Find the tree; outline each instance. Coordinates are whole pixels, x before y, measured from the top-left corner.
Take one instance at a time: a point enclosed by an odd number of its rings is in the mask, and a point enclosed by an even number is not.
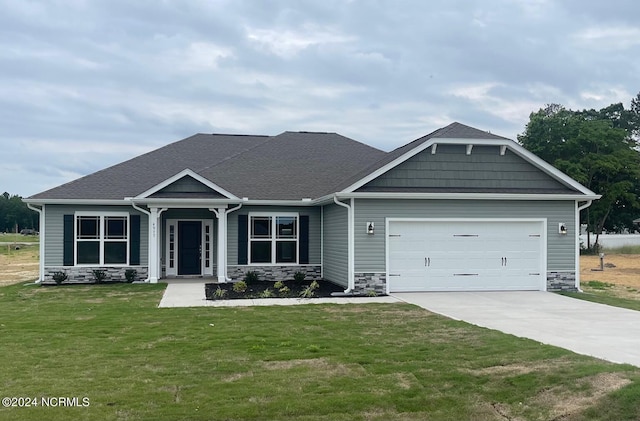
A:
[[[7,192],[4,192],[0,197],[0,232],[13,232],[18,231],[24,228],[38,229],[38,217],[37,213],[29,209],[23,201],[21,197],[17,195],[11,195]]]
[[[627,111],[622,104],[613,104],[600,110],[590,110],[574,111],[557,104],[552,104],[532,114],[523,134],[518,136],[518,140],[523,146],[603,197],[589,207],[583,219],[587,224],[589,232],[601,233],[604,229],[619,232],[625,229],[633,229],[633,220],[640,211],[638,196],[640,192],[640,154],[637,148],[637,138],[640,133],[640,93]],[[596,248],[599,241],[596,236]]]

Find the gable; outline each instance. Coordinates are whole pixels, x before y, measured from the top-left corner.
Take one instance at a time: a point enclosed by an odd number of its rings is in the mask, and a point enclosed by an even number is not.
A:
[[[226,198],[224,195],[199,181],[188,175],[185,176],[177,180],[148,196],[151,198],[186,198],[209,199]]]
[[[437,144],[429,147],[360,187],[356,192],[460,192],[497,193],[527,193],[572,194],[578,193],[507,148],[502,148],[498,145],[474,145],[467,154],[468,146],[463,144]]]

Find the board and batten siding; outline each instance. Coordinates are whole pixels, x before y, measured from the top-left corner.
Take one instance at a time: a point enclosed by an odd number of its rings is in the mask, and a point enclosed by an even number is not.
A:
[[[323,207],[323,233],[324,237],[323,244],[323,273],[324,279],[345,287],[348,287],[348,212],[346,208],[335,204],[331,204]]]
[[[386,218],[490,218],[494,219],[521,218],[547,218],[547,271],[575,271],[575,238],[575,201],[511,201],[489,200],[389,200],[357,199],[355,203],[355,272],[385,272],[385,241],[386,237],[385,226]],[[366,232],[366,222],[375,222],[375,234],[369,236]],[[566,224],[569,235],[558,235],[558,226],[561,222]]]
[[[500,156],[500,146],[474,145],[470,155],[466,155],[466,145],[437,145],[436,154],[431,153],[432,147],[410,158],[364,186],[363,191],[372,188],[379,190],[398,188],[418,188],[431,189],[454,188],[487,190],[488,189],[515,189],[522,190],[531,189],[571,190],[521,157],[508,150]]]
[[[76,211],[91,212],[126,212],[132,215],[140,215],[140,265],[145,267],[148,263],[148,216],[140,212],[129,206],[82,206],[50,205],[45,205],[45,247],[44,266],[63,266],[63,246],[64,234],[63,229],[64,219],[64,215],[73,215]]]
[[[275,206],[243,206],[238,210],[228,214],[227,225],[227,265],[238,265],[238,215],[248,215],[251,213],[267,213],[271,214],[286,213],[296,213],[309,216],[309,265],[321,265],[321,225],[320,208],[316,207],[297,207]]]

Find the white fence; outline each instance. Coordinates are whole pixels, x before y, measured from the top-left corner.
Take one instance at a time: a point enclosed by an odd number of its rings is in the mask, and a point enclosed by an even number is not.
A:
[[[640,245],[640,234],[601,234],[598,240],[600,245],[605,248],[617,248],[632,245],[630,246]],[[580,240],[583,247],[586,247],[587,243],[587,235],[583,234],[584,235],[580,235]],[[595,242],[596,236],[595,234],[591,234],[591,246]]]

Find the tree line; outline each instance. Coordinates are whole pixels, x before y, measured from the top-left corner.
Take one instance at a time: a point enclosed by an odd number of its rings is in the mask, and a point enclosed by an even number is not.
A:
[[[631,101],[630,109],[625,109],[622,103],[615,103],[599,110],[574,110],[568,109],[559,104],[551,104],[531,114],[523,134],[518,136],[518,140],[524,147],[556,167],[602,197],[581,213],[581,223],[586,224],[589,232],[596,234],[594,247],[598,246],[598,235],[605,230],[609,232],[633,232],[637,229],[632,220],[640,218],[640,203],[638,199],[640,191],[640,92]]]
[[[32,229],[39,230],[39,217],[38,213],[28,208],[26,204],[22,201],[22,197],[18,195],[12,195],[5,191],[0,197],[0,232],[19,232],[23,229]]]

